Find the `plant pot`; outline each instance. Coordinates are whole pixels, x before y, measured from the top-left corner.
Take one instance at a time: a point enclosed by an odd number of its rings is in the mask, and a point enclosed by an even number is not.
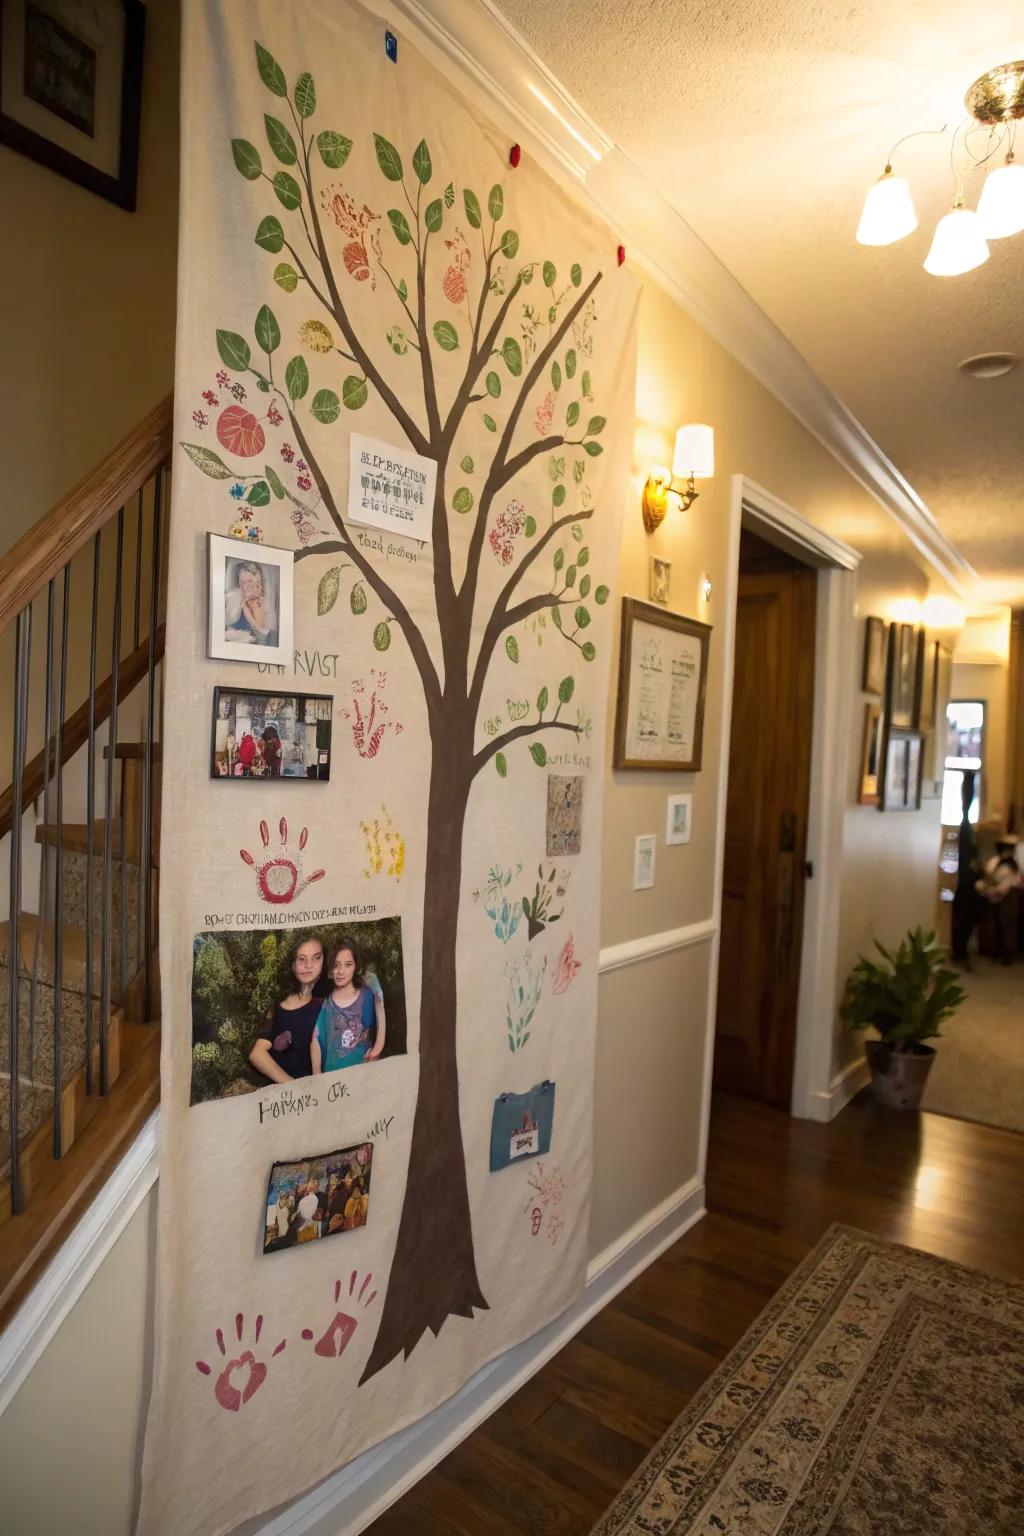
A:
[[[894,1051],[882,1041],[866,1041],[865,1050],[870,1070],[873,1090],[877,1101],[889,1109],[919,1109],[925,1086],[935,1055],[934,1047],[916,1043],[910,1050],[901,1052]]]

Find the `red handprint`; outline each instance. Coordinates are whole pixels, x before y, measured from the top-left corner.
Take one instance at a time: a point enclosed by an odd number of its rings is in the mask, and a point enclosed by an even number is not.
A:
[[[289,855],[287,849],[288,828],[286,820],[283,816],[278,823],[280,843],[258,862],[255,857],[244,849],[240,850],[240,856],[244,862],[255,869],[258,892],[264,901],[274,904],[286,904],[291,902],[311,883],[324,877],[326,871],[321,867],[304,879],[301,856],[308,838],[308,829],[303,826],[299,839],[298,851],[294,858]],[[261,820],[259,827],[263,849],[269,849],[270,835],[267,821]]]
[[[325,1358],[338,1358],[344,1352],[358,1325],[358,1318],[338,1310],[333,1320],[314,1345],[314,1353]],[[350,1295],[366,1309],[377,1299],[378,1292],[374,1289],[368,1296],[364,1295],[373,1277],[368,1272],[363,1279],[357,1295],[355,1290],[359,1272],[353,1270],[350,1277],[348,1289]],[[334,1291],[334,1298],[336,1305],[340,1298],[342,1281],[336,1280]],[[307,1341],[312,1341],[314,1337],[313,1329],[305,1328],[300,1336]]]
[[[236,1412],[249,1401],[263,1383],[268,1373],[267,1364],[255,1357],[252,1349],[246,1349],[236,1358],[228,1361],[214,1384],[214,1396],[219,1405],[226,1410]],[[244,1327],[243,1313],[237,1313],[235,1320],[236,1337],[241,1343]],[[217,1327],[216,1342],[221,1355],[227,1356],[223,1330]],[[259,1313],[255,1325],[254,1344],[259,1344],[264,1318]],[[211,1364],[198,1359],[194,1364],[201,1373],[208,1376],[212,1373]],[[274,1358],[286,1348],[286,1340],[282,1339],[271,1353]]]

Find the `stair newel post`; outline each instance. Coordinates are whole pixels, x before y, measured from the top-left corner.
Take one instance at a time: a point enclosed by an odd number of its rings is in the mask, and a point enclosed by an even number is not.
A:
[[[54,1087],[54,1158],[63,1156],[63,833],[63,742],[66,701],[70,584],[70,563],[64,566],[62,593],[60,666],[56,728],[55,772],[56,782],[55,877],[53,1026],[54,1032],[53,1057]]]
[[[92,1054],[94,885],[93,880],[93,846],[95,815],[95,702],[98,623],[98,598],[100,575],[100,532],[93,539],[93,566],[87,738],[86,851],[85,946],[86,958],[85,1015],[86,1020],[85,1041],[86,1092],[91,1095],[95,1090]]]
[[[35,1076],[35,1026],[40,955],[45,943],[47,921],[50,909],[49,864],[49,848],[48,837],[44,835],[40,852],[40,869],[38,907],[39,920],[36,930],[29,999],[28,1056],[27,1072],[30,1079]],[[47,588],[47,627],[44,714],[43,795],[43,826],[48,830],[50,823],[50,801],[53,665],[55,586],[52,577]]]
[[[142,839],[140,857],[140,875],[142,906],[141,932],[143,947],[143,1006],[145,1019],[150,1017],[151,988],[152,916],[152,873],[151,869],[153,804],[152,782],[153,770],[153,740],[155,717],[155,655],[159,602],[162,503],[164,470],[162,466],[157,469],[154,480],[148,640],[147,695],[143,764],[142,816]]]
[[[124,528],[124,506],[118,511],[113,608],[111,664],[111,701],[108,728],[104,802],[105,810],[102,875],[100,1044],[100,1094],[109,1092],[109,1031],[111,1004],[111,950],[110,943],[112,892],[112,867],[116,752],[121,623]]]
[[[12,784],[12,814],[10,860],[10,913],[7,961],[9,992],[8,1019],[8,1046],[10,1081],[10,1182],[12,1209],[15,1215],[23,1211],[24,1199],[19,1164],[19,1014],[20,948],[19,919],[21,904],[22,849],[22,796],[27,726],[32,613],[30,603],[19,612],[16,623]]]

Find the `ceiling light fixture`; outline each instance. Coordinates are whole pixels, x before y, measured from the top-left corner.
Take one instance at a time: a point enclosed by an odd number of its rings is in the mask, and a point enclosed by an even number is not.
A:
[[[992,69],[973,82],[964,98],[970,117],[954,131],[949,155],[954,181],[952,209],[939,220],[923,267],[936,276],[956,276],[977,268],[989,258],[988,240],[1005,238],[1024,231],[1024,167],[1014,163],[1014,142],[1017,121],[1024,117],[1024,59]],[[913,133],[898,141],[887,158],[883,175],[868,189],[855,238],[861,244],[879,246],[890,245],[912,233],[918,222],[909,185],[904,178],[893,174],[893,154]],[[1002,149],[1006,163],[985,176],[976,212],[965,206],[965,182],[974,171],[983,170]],[[975,154],[969,139],[981,129],[988,135],[983,154]],[[920,131],[944,133],[945,129]]]
[[[975,379],[990,380],[1004,376],[1019,365],[1020,359],[1014,354],[1006,352],[991,352],[972,356],[963,360],[957,365],[960,372]]]

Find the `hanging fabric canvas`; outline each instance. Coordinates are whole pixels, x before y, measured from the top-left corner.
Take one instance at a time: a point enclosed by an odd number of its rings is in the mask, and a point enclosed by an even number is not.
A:
[[[212,696],[245,700],[244,727],[268,772],[212,777],[206,728],[176,736],[174,771],[164,771],[163,824],[175,838],[160,886],[164,1051],[156,1345],[140,1519],[142,1536],[216,1536],[284,1502],[448,1398],[482,1366],[559,1315],[583,1288],[587,1261],[602,793],[615,573],[633,430],[637,283],[617,258],[617,239],[485,121],[402,36],[390,54],[382,21],[351,0],[184,0],[180,284],[165,719],[209,721]],[[259,547],[292,551],[293,656],[208,658],[204,631],[208,535],[238,540],[242,564],[260,566]],[[530,1104],[531,1145],[492,1176],[491,1128],[497,1099]],[[574,784],[572,838],[548,856],[550,774]],[[301,726],[307,772],[283,785],[273,766]]]

